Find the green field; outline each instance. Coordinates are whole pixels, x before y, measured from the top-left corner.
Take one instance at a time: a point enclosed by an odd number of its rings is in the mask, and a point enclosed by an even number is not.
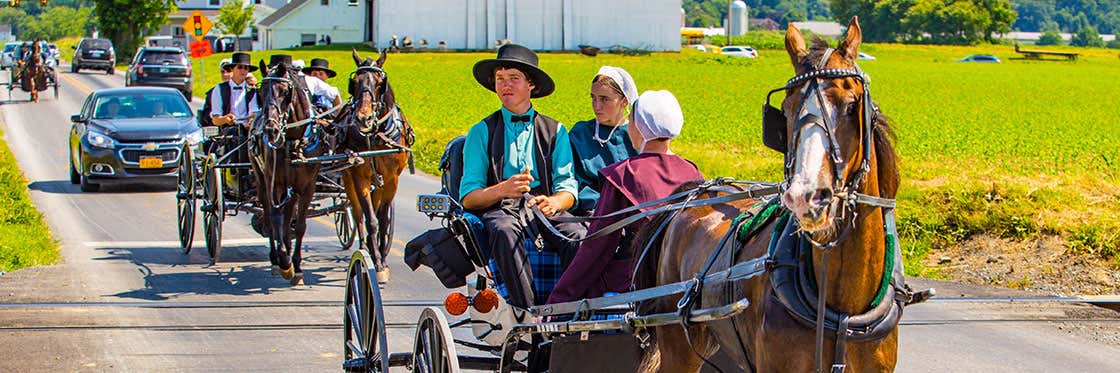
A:
[[[862,61],[862,68],[871,75],[873,96],[895,123],[903,177],[899,216],[907,253],[908,271],[915,275],[938,276],[920,263],[933,245],[953,245],[981,232],[1026,240],[1041,234],[1062,235],[1071,249],[1095,253],[1116,260],[1120,245],[1120,134],[1115,124],[1120,94],[1114,80],[1120,73],[1120,62],[1114,50],[1061,48],[1084,53],[1077,62],[1017,60],[1011,46],[950,47],[901,45],[865,45],[862,50],[878,57],[877,61]],[[794,74],[784,50],[762,50],[759,59],[734,59],[690,50],[682,53],[660,53],[639,57],[603,55],[594,58],[572,53],[542,54],[541,65],[558,83],[554,95],[534,102],[538,110],[569,124],[594,117],[587,97],[590,80],[601,65],[621,66],[634,75],[640,90],[668,89],[681,101],[687,123],[674,149],[698,164],[707,177],[728,176],[767,181],[780,180],[781,156],[762,146],[760,136],[761,106],[768,90],[782,84]],[[390,55],[386,67],[404,111],[417,130],[416,158],[419,168],[433,174],[444,143],[499,107],[496,97],[475,83],[470,69],[477,60],[493,57],[488,53],[413,53]],[[284,51],[299,59],[327,57],[340,75],[330,82],[345,89],[347,74],[354,66],[347,50]],[[217,81],[215,66],[225,54],[204,58],[206,81],[198,80],[195,92],[201,95]],[[952,61],[973,53],[993,53],[1005,61],[1001,64],[965,64]],[[254,59],[267,58],[268,52],[255,52]]]
[[[43,220],[42,216],[32,203],[26,190],[26,182],[12,154],[4,141],[0,139],[0,273],[27,267],[51,264],[59,259],[58,248]]]

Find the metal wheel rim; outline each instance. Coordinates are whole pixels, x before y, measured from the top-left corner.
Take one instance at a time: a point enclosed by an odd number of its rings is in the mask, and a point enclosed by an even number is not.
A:
[[[222,193],[220,181],[219,169],[213,168],[206,171],[204,179],[206,199],[211,209],[203,214],[205,215],[204,223],[206,236],[206,244],[212,263],[216,263],[220,255],[221,248],[222,220],[224,217],[224,210]]]
[[[413,353],[414,370],[418,372],[431,373],[456,373],[460,371],[457,352],[448,322],[439,309],[434,307],[427,307],[423,311],[417,324]]]
[[[379,288],[377,284],[373,264],[367,252],[359,249],[353,255],[348,269],[344,305],[343,324],[343,355],[345,360],[358,359],[367,359],[369,372],[388,372],[389,368],[387,337],[385,332],[384,317]]]
[[[339,242],[343,249],[347,250],[351,248],[354,242],[356,226],[352,214],[352,208],[348,205],[346,208],[334,214],[335,225]],[[347,203],[346,200],[335,199],[335,204],[342,203]]]
[[[180,246],[183,254],[189,254],[193,245],[194,230],[196,222],[196,182],[189,148],[185,147],[180,156],[177,185],[177,197],[183,196],[177,199],[177,212]]]

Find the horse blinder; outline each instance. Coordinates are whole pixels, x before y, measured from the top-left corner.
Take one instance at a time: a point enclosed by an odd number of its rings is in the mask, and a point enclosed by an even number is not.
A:
[[[786,153],[788,148],[787,120],[783,110],[773,107],[770,103],[770,95],[768,94],[766,103],[763,106],[762,140],[765,146],[780,153]]]

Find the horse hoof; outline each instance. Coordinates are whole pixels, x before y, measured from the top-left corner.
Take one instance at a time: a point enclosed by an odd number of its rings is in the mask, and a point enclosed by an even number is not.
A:
[[[390,273],[388,269],[384,269],[377,272],[376,276],[379,284],[385,284],[389,282],[390,278]]]
[[[290,285],[293,286],[297,286],[303,284],[303,274],[301,273],[296,273],[292,279],[290,281]]]
[[[286,280],[292,280],[295,274],[294,267],[295,266],[291,267],[287,268],[289,269],[281,269],[280,272],[281,277]]]
[[[271,266],[271,273],[274,277],[275,276],[280,274],[280,268],[279,266],[274,264],[274,265]]]

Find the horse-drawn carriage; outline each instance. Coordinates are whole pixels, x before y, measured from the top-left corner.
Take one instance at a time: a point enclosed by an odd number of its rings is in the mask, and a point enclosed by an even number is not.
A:
[[[33,57],[26,60],[19,61],[16,66],[9,70],[9,80],[5,83],[0,83],[0,86],[6,86],[8,93],[8,101],[12,101],[12,92],[17,87],[22,91],[30,93],[32,102],[38,102],[39,93],[53,88],[54,98],[58,99],[58,89],[59,85],[57,71],[57,67],[53,58],[41,58],[40,43],[36,42],[33,48]]]
[[[572,302],[519,308],[509,305],[501,291],[500,274],[487,264],[478,236],[484,233],[449,193],[418,196],[418,210],[445,223],[410,242],[404,258],[414,269],[425,264],[449,290],[465,286],[466,293],[453,292],[442,302],[449,315],[469,315],[450,321],[439,308],[427,307],[420,315],[411,352],[389,352],[383,301],[367,253],[360,250],[351,257],[344,300],[344,370],[386,373],[392,365],[423,372],[456,372],[463,368],[497,371],[697,371],[722,349],[740,371],[891,371],[897,359],[897,327],[904,306],[927,299],[933,292],[912,292],[903,282],[900,251],[893,212],[899,177],[889,124],[871,99],[868,79],[855,63],[861,36],[855,18],[836,50],[819,41],[807,48],[798,29],[790,27],[786,45],[797,74],[777,90],[788,94],[780,109],[764,105],[763,144],[785,155],[785,181],[775,184],[718,179],[681,185],[671,196],[614,213],[631,214],[611,228],[651,218],[652,224],[644,224],[632,244],[637,259],[631,292]],[[444,188],[457,184],[449,166],[444,169]],[[475,339],[456,338],[455,328],[470,328]],[[527,252],[538,251],[533,237],[525,237]],[[831,102],[824,97],[855,97],[850,103]],[[460,354],[463,347],[480,353]]]

